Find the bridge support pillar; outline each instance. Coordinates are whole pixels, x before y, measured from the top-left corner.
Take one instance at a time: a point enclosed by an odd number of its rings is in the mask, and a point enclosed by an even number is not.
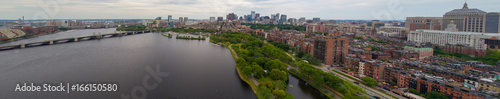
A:
[[[21,43],[20,46],[20,48],[25,48],[25,44]]]
[[[142,33],[145,33],[145,31],[142,31]]]
[[[49,45],[52,45],[53,44],[53,40],[50,40],[49,43]]]
[[[135,35],[135,32],[132,32],[132,35]]]
[[[78,38],[76,36],[74,39],[74,42],[78,42]]]
[[[98,39],[101,39],[102,37],[101,33],[99,32],[97,36]]]

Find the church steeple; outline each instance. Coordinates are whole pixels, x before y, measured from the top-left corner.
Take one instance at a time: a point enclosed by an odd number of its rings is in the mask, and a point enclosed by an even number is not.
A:
[[[468,4],[467,6],[466,0],[465,2],[462,9],[468,9]]]

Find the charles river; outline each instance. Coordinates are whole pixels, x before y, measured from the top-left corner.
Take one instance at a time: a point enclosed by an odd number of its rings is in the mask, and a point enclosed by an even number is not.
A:
[[[28,48],[3,51],[0,51],[0,99],[62,99],[124,99],[138,97],[144,97],[151,99],[257,99],[251,88],[244,82],[240,80],[235,68],[235,62],[228,48],[211,45],[208,40],[203,41],[193,40],[178,40],[174,38],[163,37],[158,33],[145,33],[136,35],[85,41]],[[23,92],[15,91],[17,84],[23,85],[23,83],[40,85],[44,84],[59,85],[60,83],[67,84],[117,84],[117,91],[107,92],[78,92],[74,91],[66,92]],[[108,29],[96,29],[74,30],[66,31],[8,43],[0,44],[0,46],[15,44],[41,41],[53,39],[91,35],[94,33],[111,33],[115,32],[115,28]],[[291,76],[289,82],[290,85],[287,90],[297,99],[312,99],[325,98],[322,94],[302,81],[295,77]]]

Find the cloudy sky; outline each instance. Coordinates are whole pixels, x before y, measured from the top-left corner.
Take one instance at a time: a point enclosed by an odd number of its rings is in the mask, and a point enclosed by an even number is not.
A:
[[[169,15],[173,15],[174,19],[181,17],[189,17],[189,19],[207,19],[212,16],[224,16],[232,12],[240,16],[248,14],[252,11],[255,11],[263,16],[269,16],[274,13],[288,14],[288,18],[294,18],[305,17],[309,19],[316,17],[323,19],[386,19],[391,20],[394,18],[397,20],[405,19],[405,17],[420,16],[433,16],[438,17],[451,10],[461,8],[465,0],[2,0],[0,4],[0,19],[18,19],[24,16],[26,20],[33,19],[144,19],[152,19],[159,16],[166,18]],[[500,0],[467,0],[469,8],[477,8],[487,12],[500,12]]]

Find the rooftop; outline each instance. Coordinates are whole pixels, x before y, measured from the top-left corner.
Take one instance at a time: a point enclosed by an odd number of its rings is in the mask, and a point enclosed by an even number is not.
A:
[[[446,13],[447,14],[455,14],[470,13],[486,13],[486,12],[475,8],[469,9],[467,3],[464,3],[463,8],[461,9],[455,9]]]

